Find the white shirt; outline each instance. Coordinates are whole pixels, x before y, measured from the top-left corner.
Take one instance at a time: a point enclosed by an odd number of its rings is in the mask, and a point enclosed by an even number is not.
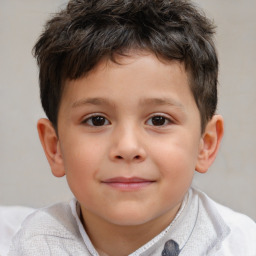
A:
[[[7,254],[10,246],[11,240],[15,233],[17,232],[25,218],[34,211],[34,209],[26,207],[20,206],[0,206],[0,256],[8,255]]]
[[[183,201],[181,208],[174,219],[168,227],[150,241],[128,256],[153,256],[157,255],[161,256],[167,241],[171,240],[175,241],[178,246],[180,251],[179,256],[230,256],[256,256],[256,223],[248,217],[242,214],[237,213],[227,208],[216,203],[203,193],[195,189],[190,189]],[[51,206],[40,210],[32,214],[24,223],[21,229],[15,237],[9,255],[12,256],[34,256],[38,255],[42,256],[46,255],[63,256],[68,255],[83,256],[100,256],[97,252],[84,229],[79,217],[80,211],[78,202],[74,199],[70,204],[62,203]]]

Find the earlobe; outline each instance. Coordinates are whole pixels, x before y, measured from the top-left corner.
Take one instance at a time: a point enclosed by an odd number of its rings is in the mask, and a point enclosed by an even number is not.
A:
[[[196,171],[203,173],[207,172],[208,169],[214,161],[216,157],[224,132],[224,124],[222,116],[218,115],[214,115],[212,119],[210,120],[206,126],[204,134],[202,135],[200,144],[199,149],[198,157],[196,167]]]
[[[59,140],[55,130],[51,122],[47,119],[40,119],[37,124],[37,128],[40,140],[46,156],[51,168],[53,175],[57,177],[61,177],[65,175],[65,171],[59,143]]]

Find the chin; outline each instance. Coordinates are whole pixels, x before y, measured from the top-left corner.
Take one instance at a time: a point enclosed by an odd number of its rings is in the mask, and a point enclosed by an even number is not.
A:
[[[137,226],[145,224],[157,218],[152,215],[148,215],[148,213],[144,213],[144,214],[140,211],[141,212],[133,211],[125,211],[121,212],[119,211],[118,213],[114,213],[112,212],[111,216],[104,216],[107,221],[115,225],[124,226]]]

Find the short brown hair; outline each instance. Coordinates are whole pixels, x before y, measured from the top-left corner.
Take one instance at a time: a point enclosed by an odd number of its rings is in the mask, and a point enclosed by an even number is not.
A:
[[[190,87],[201,115],[201,122],[202,130],[215,113],[217,102],[217,89],[218,61],[213,41],[214,25],[191,2],[184,0],[71,0],[65,9],[58,13],[46,23],[45,29],[34,48],[34,54],[38,61],[41,99],[42,105],[50,121],[57,127],[58,112],[65,80],[79,78],[87,74],[103,58],[114,60],[114,54],[124,54],[132,49],[146,50],[165,60],[176,60],[183,61],[190,76]]]

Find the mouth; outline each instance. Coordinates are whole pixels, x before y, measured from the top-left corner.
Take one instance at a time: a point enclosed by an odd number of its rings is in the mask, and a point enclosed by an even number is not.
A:
[[[154,180],[146,179],[138,177],[132,177],[128,178],[124,177],[115,177],[113,178],[107,179],[101,182],[103,183],[103,184],[119,190],[124,191],[128,191],[139,190],[146,187],[156,182]]]

